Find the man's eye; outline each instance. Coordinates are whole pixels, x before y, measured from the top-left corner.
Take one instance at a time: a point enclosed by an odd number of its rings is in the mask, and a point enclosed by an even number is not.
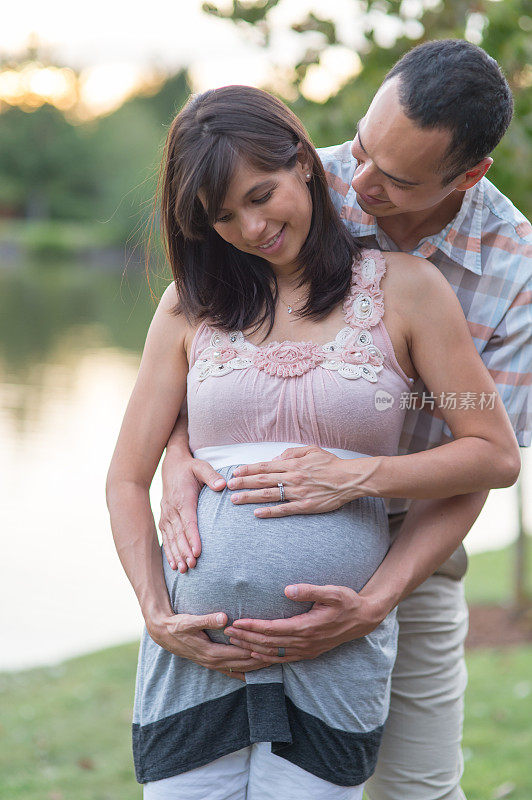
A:
[[[355,150],[365,153],[365,151],[360,142],[358,134],[357,134],[354,139],[352,143],[352,149]]]

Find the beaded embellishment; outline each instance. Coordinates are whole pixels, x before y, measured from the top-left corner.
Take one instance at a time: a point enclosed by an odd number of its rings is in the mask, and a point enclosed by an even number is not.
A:
[[[362,260],[354,262],[353,267],[354,279],[349,293],[344,301],[343,308],[345,320],[354,327],[362,328],[366,330],[379,322],[384,314],[384,302],[383,293],[380,287],[380,281],[385,273],[385,265],[383,257],[378,262],[370,256],[365,256]]]
[[[251,357],[257,347],[246,340],[241,331],[232,331],[228,333],[216,331],[211,335],[210,346],[204,349],[195,363],[198,368],[198,379],[203,380],[211,375],[216,376],[224,375],[235,369],[243,369],[253,365],[253,361]]]
[[[237,369],[243,369],[253,366],[273,376],[290,377],[301,375],[316,367],[332,370],[348,380],[362,378],[375,384],[379,372],[383,369],[384,355],[373,342],[373,338],[368,329],[378,324],[384,313],[383,294],[379,284],[385,272],[384,258],[377,260],[368,255],[353,263],[353,279],[350,291],[343,303],[344,318],[348,324],[339,331],[334,340],[320,346],[311,342],[275,341],[261,347],[249,342],[241,331],[213,332],[209,346],[202,351],[195,364],[198,370],[198,380],[202,381],[211,376],[221,376]]]
[[[373,344],[373,339],[369,331],[355,331],[350,327],[344,327],[337,335],[334,340],[322,346],[327,355],[320,365],[323,368],[337,371],[339,375],[348,379],[364,378],[372,383],[377,382],[377,373],[383,370],[384,355],[377,346]]]

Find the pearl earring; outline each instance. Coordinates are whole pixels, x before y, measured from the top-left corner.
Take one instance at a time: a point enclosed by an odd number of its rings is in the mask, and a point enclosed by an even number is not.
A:
[[[309,174],[308,172],[306,175],[307,180],[310,180],[311,176],[310,172]]]

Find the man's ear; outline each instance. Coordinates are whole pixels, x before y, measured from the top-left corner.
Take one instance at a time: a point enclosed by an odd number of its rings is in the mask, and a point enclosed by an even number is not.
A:
[[[493,158],[487,157],[483,159],[476,165],[464,173],[460,182],[454,188],[460,191],[465,191],[475,185],[487,173],[493,162]]]

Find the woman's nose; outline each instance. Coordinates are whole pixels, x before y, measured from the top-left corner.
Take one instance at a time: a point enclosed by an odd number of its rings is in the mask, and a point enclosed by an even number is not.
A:
[[[241,234],[243,239],[248,243],[253,245],[261,242],[267,225],[266,221],[260,213],[247,213],[241,217]]]

